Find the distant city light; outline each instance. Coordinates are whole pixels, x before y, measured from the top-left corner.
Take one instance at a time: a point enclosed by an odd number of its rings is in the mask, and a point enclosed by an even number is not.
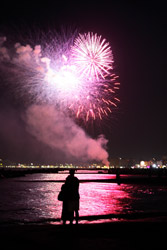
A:
[[[141,161],[140,164],[141,167],[145,167],[145,162],[143,161]]]

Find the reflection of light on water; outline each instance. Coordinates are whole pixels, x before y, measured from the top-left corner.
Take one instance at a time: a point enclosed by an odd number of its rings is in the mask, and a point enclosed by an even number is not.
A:
[[[96,223],[112,221],[119,221],[127,218],[122,215],[134,214],[135,212],[137,216],[141,213],[157,212],[159,213],[167,211],[167,186],[154,186],[130,184],[125,184],[117,185],[116,183],[100,182],[85,182],[80,184],[80,210],[79,212],[81,217],[80,224],[89,223]],[[5,179],[0,182],[0,201],[1,199],[0,208],[1,212],[0,217],[1,222],[19,221],[19,223],[45,223],[60,224],[62,202],[58,201],[57,197],[63,183],[64,182],[54,182],[54,180],[65,180],[68,174],[68,173],[64,174],[39,174],[29,175],[19,178]],[[93,179],[95,178],[100,179],[109,178],[109,174],[78,174],[78,179]]]
[[[84,183],[80,183],[79,191],[80,193],[80,210],[79,212],[80,216],[102,215],[111,214],[117,214],[125,212],[125,211],[130,204],[130,196],[128,192],[124,191],[123,185],[120,186],[115,183],[107,183],[89,182]],[[32,208],[34,213],[39,219],[48,218],[60,218],[61,216],[62,202],[57,200],[58,192],[60,191],[62,183],[46,182],[38,182],[34,184],[34,189],[31,189],[31,199],[29,199],[28,206]],[[59,222],[52,222],[56,224]],[[81,178],[84,178],[83,174]]]
[[[78,173],[80,171],[76,171],[78,172],[75,175],[79,180],[83,180],[98,179],[115,179],[115,175],[113,174],[98,174],[97,171],[86,171],[86,173],[83,173],[83,170],[79,175]],[[47,180],[51,181],[58,180],[65,180],[69,173],[69,171],[61,171],[64,173],[52,174],[36,174],[32,176],[31,177],[32,180]]]
[[[89,183],[85,184],[81,184],[80,187],[80,193],[81,197],[80,202],[80,215],[97,215],[110,214],[121,213],[127,208],[127,202],[129,206],[130,204],[130,195],[126,192],[123,189],[123,185],[121,186],[116,185],[118,184],[112,183]]]
[[[130,197],[128,192],[124,191],[123,185],[120,186],[114,183],[109,183],[87,182],[85,183],[80,183],[79,191],[80,193],[80,210],[79,212],[80,216],[102,215],[123,213],[127,209],[127,205],[130,206]],[[57,218],[61,217],[62,202],[58,201],[57,198],[58,192],[60,191],[62,183],[47,182],[43,183],[38,182],[36,188],[36,197],[33,198],[39,198],[38,203],[36,199],[30,201],[29,207],[30,205],[34,208],[34,212],[39,219],[48,218],[53,220],[49,222],[52,224],[60,224],[60,221],[53,221]],[[81,224],[90,223],[99,223],[111,221],[115,221],[115,218],[111,219],[93,219],[90,221],[84,219],[80,221]]]
[[[42,198],[40,195],[40,202],[38,206],[41,208],[41,212],[39,213],[41,218],[60,218],[61,216],[61,211],[62,203],[57,200],[58,192],[60,191],[62,183],[47,183],[46,181],[45,185],[40,186],[38,190],[36,191],[42,194]]]

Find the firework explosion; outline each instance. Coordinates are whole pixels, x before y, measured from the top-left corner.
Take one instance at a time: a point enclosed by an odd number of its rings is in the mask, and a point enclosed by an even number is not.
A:
[[[117,91],[119,88],[118,76],[112,72],[113,66],[113,58],[111,49],[107,41],[96,34],[89,33],[84,35],[79,34],[77,38],[74,40],[74,44],[70,48],[70,53],[63,53],[62,50],[61,59],[59,62],[60,67],[56,70],[55,69],[58,65],[55,58],[55,62],[49,65],[48,68],[45,79],[48,83],[52,90],[52,95],[55,91],[61,105],[61,107],[69,109],[76,117],[87,121],[90,119],[101,119],[105,116],[107,116],[112,112],[113,108],[117,107],[117,103],[119,100],[116,96]]]
[[[109,74],[109,70],[112,69],[113,58],[112,57],[112,52],[109,46],[109,43],[105,43],[106,40],[104,38],[101,42],[101,36],[97,36],[97,34],[94,35],[93,33],[83,34],[79,34],[78,38],[76,39],[74,43],[75,43],[72,49],[72,56],[75,64],[80,74],[86,78],[93,81],[99,80],[99,78],[101,78],[105,79],[105,74]]]
[[[76,118],[86,121],[90,119],[101,119],[105,116],[108,116],[117,105],[118,99],[116,95],[119,88],[118,76],[113,73],[113,57],[111,49],[107,41],[96,34],[90,33],[85,34],[80,34],[74,38],[62,39],[52,38],[50,43],[44,43],[33,48],[29,45],[23,46],[19,43],[14,44],[15,54],[11,57],[12,52],[6,49],[3,45],[6,39],[1,37],[0,57],[1,67],[5,67],[6,62],[11,65],[10,70],[14,76],[17,83],[19,92],[26,93],[37,103],[48,103],[55,104],[60,110],[67,111],[75,115]]]

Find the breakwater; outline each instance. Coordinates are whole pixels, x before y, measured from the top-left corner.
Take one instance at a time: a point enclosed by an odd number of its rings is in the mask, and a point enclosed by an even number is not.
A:
[[[126,168],[122,169],[114,168],[116,169],[100,170],[95,171],[100,175],[101,173],[115,175],[115,177],[110,179],[111,178],[105,179],[98,179],[80,180],[80,182],[103,182],[123,184],[133,183],[148,184],[158,184],[167,185],[167,170],[165,169],[132,169]],[[21,168],[1,168],[0,171],[0,179],[5,178],[9,178],[22,177],[27,175],[43,173],[49,174],[50,173],[59,173],[63,174],[66,169],[62,169],[40,168],[29,168],[31,169],[25,168],[27,169]],[[63,180],[50,180],[46,182],[63,182],[65,181]],[[86,169],[82,170],[84,174],[87,170],[89,170],[89,174],[91,173],[90,169]],[[81,172],[77,169],[76,173],[82,174],[82,172]],[[45,182],[47,181],[45,180],[39,180],[39,182]],[[34,180],[34,182],[38,182],[38,180]],[[94,173],[92,170],[92,174]],[[91,169],[94,170],[96,169]]]

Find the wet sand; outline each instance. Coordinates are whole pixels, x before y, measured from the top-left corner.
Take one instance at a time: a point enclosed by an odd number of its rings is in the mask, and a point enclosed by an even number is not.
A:
[[[167,222],[160,221],[162,222],[134,221],[129,222],[118,222],[90,224],[82,224],[70,226],[70,225],[62,226],[64,225],[6,225],[0,226],[1,245],[1,250],[6,249],[41,249],[82,249],[92,249],[98,250],[113,249],[134,249],[132,250],[139,249],[167,249],[167,245],[166,230]]]

